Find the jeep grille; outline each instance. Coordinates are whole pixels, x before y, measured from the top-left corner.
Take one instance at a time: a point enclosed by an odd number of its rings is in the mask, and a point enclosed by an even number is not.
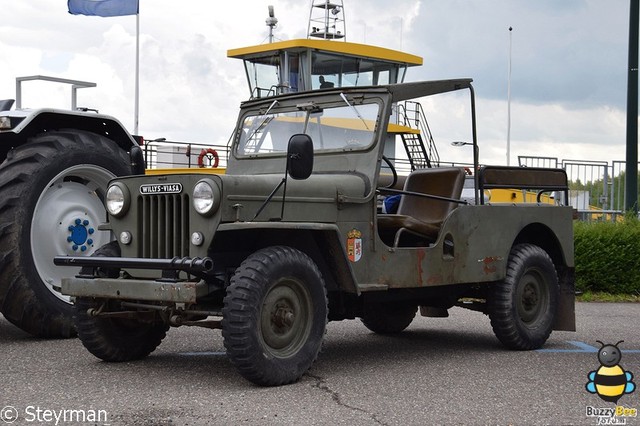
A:
[[[139,214],[138,219],[138,235],[142,235],[141,242],[138,246],[138,256],[144,258],[163,258],[184,257],[189,255],[189,197],[184,194],[165,194],[161,195],[142,195],[138,197]]]

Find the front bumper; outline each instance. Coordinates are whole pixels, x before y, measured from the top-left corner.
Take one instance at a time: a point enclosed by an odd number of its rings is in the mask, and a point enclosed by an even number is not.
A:
[[[197,299],[204,296],[208,293],[208,286],[205,281],[165,282],[150,280],[114,278],[62,278],[61,293],[69,296],[82,297],[163,302],[180,303],[196,303]]]
[[[207,257],[202,259],[198,258],[148,259],[112,257],[78,257],[56,256],[53,263],[59,266],[70,266],[94,268],[150,269],[162,270],[163,279],[100,278],[89,275],[79,275],[73,278],[63,278],[61,284],[61,293],[68,296],[130,300],[151,301],[177,303],[196,303],[197,299],[208,294],[209,288],[207,281],[213,269],[213,261]],[[195,276],[197,280],[186,281],[177,279],[179,270]]]

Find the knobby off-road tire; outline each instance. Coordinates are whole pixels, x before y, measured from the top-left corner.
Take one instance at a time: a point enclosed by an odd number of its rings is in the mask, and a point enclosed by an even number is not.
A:
[[[0,310],[7,320],[29,333],[41,337],[69,337],[75,335],[72,319],[72,307],[68,298],[55,291],[63,276],[72,276],[78,273],[77,269],[52,265],[55,255],[75,255],[88,254],[111,239],[109,231],[98,231],[98,225],[106,219],[103,199],[108,181],[115,176],[130,173],[129,156],[113,142],[96,134],[74,130],[43,133],[30,139],[27,143],[12,150],[0,167]]]
[[[91,316],[86,312],[90,309],[99,309],[103,303],[107,303],[105,311],[113,311],[117,302],[86,298],[77,298],[75,304],[75,325],[80,339],[85,348],[96,357],[109,362],[120,362],[136,360],[144,358],[154,351],[164,338],[169,326],[162,322],[143,322],[131,319],[100,317]]]
[[[295,382],[309,369],[319,353],[326,327],[328,311],[326,291],[322,275],[313,260],[299,250],[283,246],[274,246],[257,251],[248,257],[237,269],[231,280],[224,300],[222,332],[228,357],[243,377],[258,385],[273,386]]]
[[[130,319],[95,317],[88,314],[88,309],[99,309],[104,302],[107,307],[113,307],[117,302],[86,298],[77,298],[75,304],[75,325],[80,339],[84,346],[94,355],[103,360],[113,362],[130,361],[144,358],[156,349],[165,336],[169,326],[161,322],[148,323]],[[98,249],[92,256],[115,257],[120,257],[121,252],[117,242],[113,241]],[[82,274],[93,274],[99,277],[118,277],[118,269],[95,269],[86,267],[82,269]]]
[[[549,255],[541,247],[531,244],[521,244],[513,247],[510,253],[507,268],[507,273],[505,279],[491,287],[488,297],[489,316],[494,333],[503,345],[510,349],[519,350],[526,350],[537,349],[543,345],[551,334],[557,310],[559,286],[556,269]]]
[[[82,275],[87,275],[102,278],[118,278],[120,274],[120,268],[92,267],[86,266],[81,268],[80,273]],[[102,257],[121,257],[121,250],[118,241],[114,240],[97,249],[91,256]]]
[[[396,303],[373,303],[365,306],[363,314],[361,318],[362,323],[370,330],[379,334],[394,334],[399,333],[406,329],[412,322],[417,312],[417,306],[412,304]]]

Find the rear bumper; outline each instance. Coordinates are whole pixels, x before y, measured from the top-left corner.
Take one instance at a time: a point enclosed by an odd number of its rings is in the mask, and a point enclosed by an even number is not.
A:
[[[165,282],[152,280],[100,278],[77,278],[62,278],[61,292],[65,295],[80,297],[149,301],[179,303],[195,303],[199,297],[205,296],[208,292],[208,287],[205,281],[191,282]]]

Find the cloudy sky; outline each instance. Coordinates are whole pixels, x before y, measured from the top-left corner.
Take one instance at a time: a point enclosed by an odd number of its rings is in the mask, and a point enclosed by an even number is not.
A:
[[[625,160],[627,54],[629,1],[623,0],[344,0],[348,41],[406,51],[424,57],[424,66],[410,69],[406,80],[419,80],[464,77],[473,77],[477,96],[478,133],[483,163],[506,164],[509,27],[513,27],[512,37],[511,120],[511,164],[517,163],[517,155],[536,155],[576,160]],[[249,95],[241,61],[225,58],[228,49],[266,42],[268,30],[265,24],[268,4],[274,6],[279,23],[275,33],[278,39],[305,38],[311,0],[247,0],[231,2],[204,0],[140,0],[141,81],[139,133],[148,138],[165,137],[170,140],[224,144],[234,126],[239,103]],[[0,0],[3,18],[0,27],[0,99],[15,97],[15,77],[39,74],[95,82],[98,87],[78,91],[78,104],[115,116],[133,132],[134,102],[135,16],[105,18],[69,15],[65,0]],[[466,126],[462,131],[459,122],[467,113],[448,98],[440,105],[427,103],[428,117],[444,160],[466,149],[449,147],[449,141],[469,138]],[[63,85],[31,82],[23,87],[23,107],[70,107],[70,89]]]

